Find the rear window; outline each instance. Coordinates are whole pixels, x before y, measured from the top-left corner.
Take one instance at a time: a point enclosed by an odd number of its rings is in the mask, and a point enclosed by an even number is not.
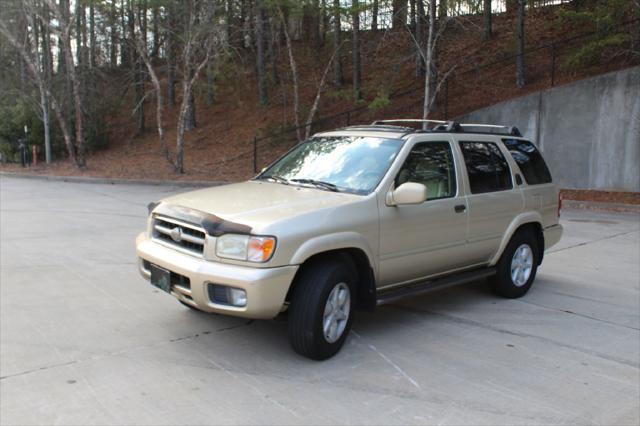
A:
[[[508,139],[502,139],[505,145],[518,165],[523,174],[525,179],[528,184],[532,185],[548,183],[552,182],[551,174],[544,160],[539,152],[536,148],[533,143],[524,140]]]

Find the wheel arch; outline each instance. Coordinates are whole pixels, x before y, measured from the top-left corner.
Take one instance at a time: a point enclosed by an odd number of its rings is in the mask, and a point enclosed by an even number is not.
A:
[[[536,240],[539,250],[538,266],[542,263],[544,252],[545,243],[544,242],[544,234],[542,226],[542,218],[540,214],[536,212],[527,212],[519,215],[513,220],[507,229],[501,241],[498,249],[490,261],[490,265],[493,266],[497,264],[511,238],[519,231],[527,228],[531,229],[536,238]]]
[[[356,308],[360,310],[373,311],[376,305],[376,280],[373,259],[370,249],[361,241],[350,239],[350,244],[342,237],[337,240],[343,242],[339,245],[334,238],[330,245],[329,239],[323,238],[319,241],[310,240],[301,247],[293,258],[295,264],[300,265],[287,294],[286,300],[289,301],[296,286],[297,278],[306,265],[323,260],[334,260],[351,263],[357,273]]]

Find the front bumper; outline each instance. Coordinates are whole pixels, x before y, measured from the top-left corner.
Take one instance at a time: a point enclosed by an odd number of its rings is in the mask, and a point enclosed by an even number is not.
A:
[[[154,242],[143,233],[136,238],[136,249],[139,260],[139,271],[146,280],[150,279],[150,271],[145,268],[143,260],[189,278],[190,282],[190,289],[172,285],[171,294],[179,300],[203,311],[257,319],[269,319],[275,317],[283,308],[286,295],[298,268],[294,265],[272,268],[260,268],[231,265],[209,261],[182,253]],[[247,304],[243,307],[237,307],[215,303],[209,299],[208,284],[227,285],[245,290],[247,295]]]
[[[563,231],[563,227],[559,224],[555,224],[544,229],[544,245],[545,245],[544,249],[547,250],[554,245],[558,243],[561,238]]]

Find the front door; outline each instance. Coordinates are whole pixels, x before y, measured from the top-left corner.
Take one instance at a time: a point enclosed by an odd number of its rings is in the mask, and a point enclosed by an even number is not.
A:
[[[467,225],[467,209],[465,196],[459,196],[459,181],[456,177],[456,166],[450,140],[418,142],[413,146],[404,163],[395,178],[394,185],[395,189],[405,182],[414,182],[424,184],[427,188],[427,201],[418,205],[387,206],[383,201],[380,207],[380,242],[379,287],[408,282],[457,268],[464,265],[467,259],[465,255],[460,255],[460,250],[464,251]]]

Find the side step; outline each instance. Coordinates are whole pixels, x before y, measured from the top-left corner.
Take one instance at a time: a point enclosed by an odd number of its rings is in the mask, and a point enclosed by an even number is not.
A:
[[[496,272],[496,267],[472,270],[444,277],[410,284],[378,293],[376,305],[381,305],[391,303],[407,296],[420,295],[435,290],[467,283],[494,275]]]

